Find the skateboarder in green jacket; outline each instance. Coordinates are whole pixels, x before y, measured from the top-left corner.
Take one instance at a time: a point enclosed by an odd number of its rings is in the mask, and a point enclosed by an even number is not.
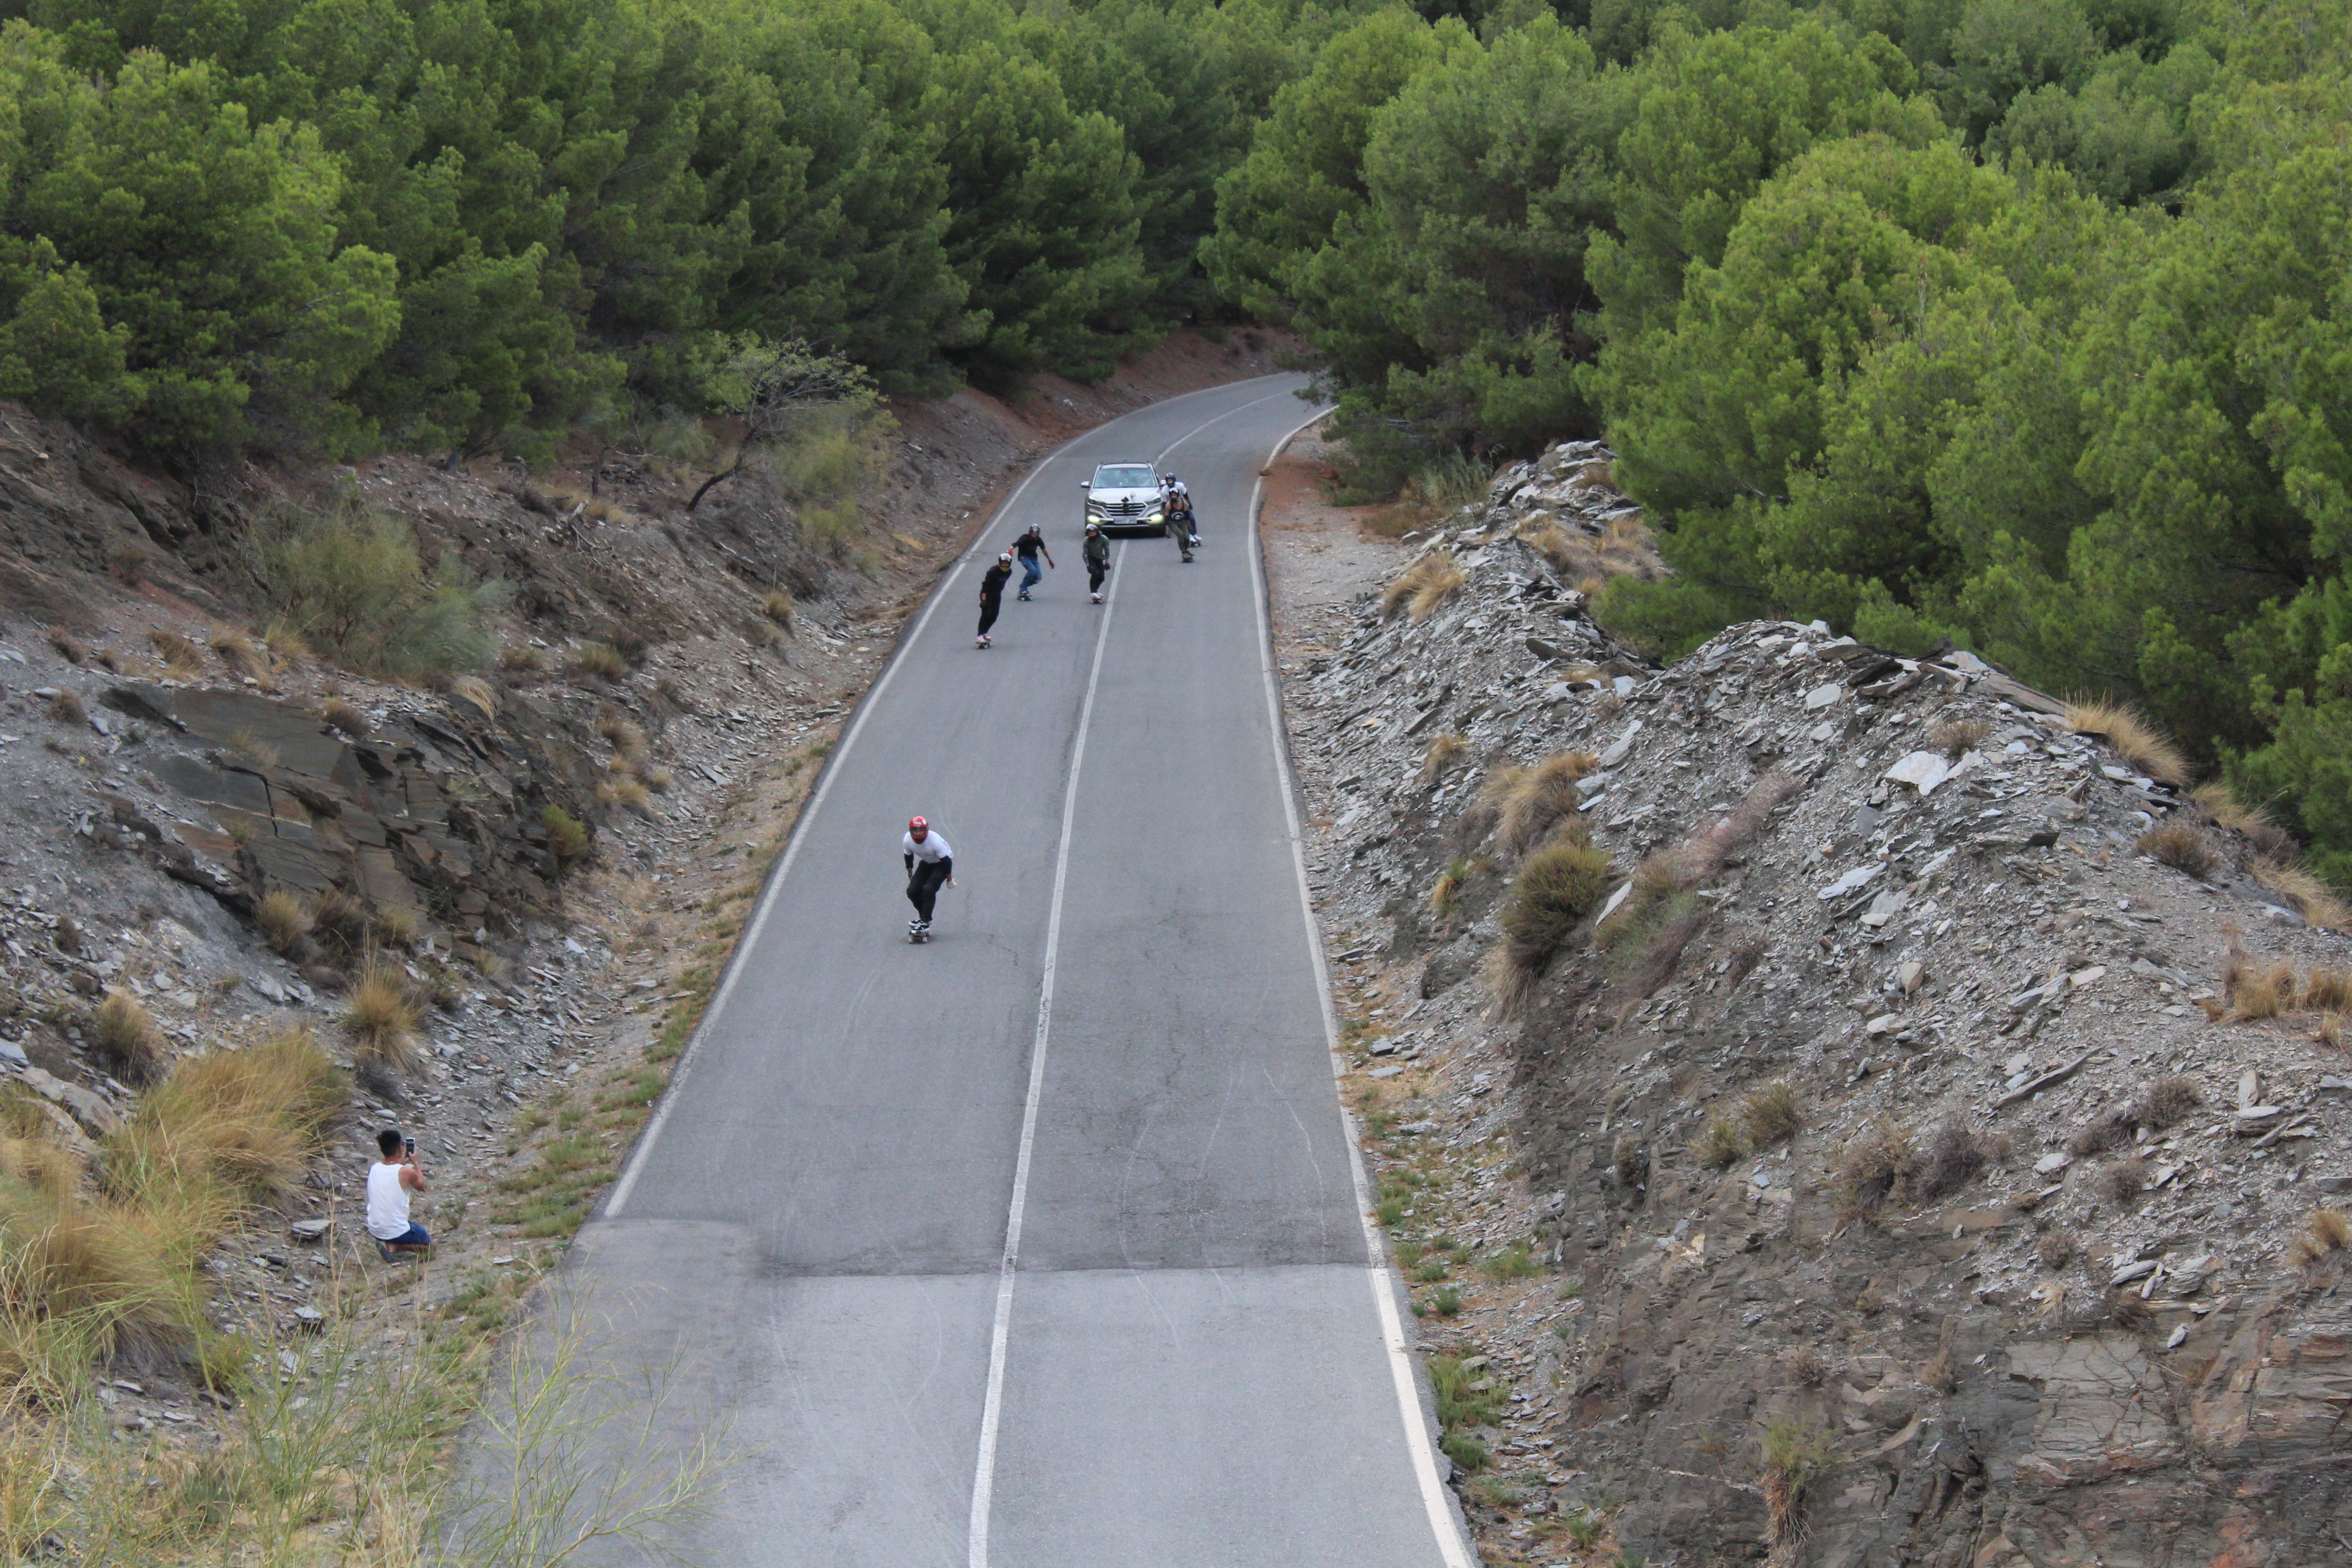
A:
[[[1092,602],[1101,604],[1104,600],[1102,585],[1109,569],[1109,543],[1096,522],[1088,521],[1086,526],[1083,554],[1087,572]]]

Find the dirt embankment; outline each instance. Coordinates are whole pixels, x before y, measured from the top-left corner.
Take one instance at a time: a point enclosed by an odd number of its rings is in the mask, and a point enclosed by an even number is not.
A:
[[[2164,760],[2109,717],[2075,713],[1967,658],[1906,661],[1797,624],[1738,626],[1669,669],[1643,668],[1584,614],[1578,562],[1623,525],[1601,452],[1557,450],[1424,539],[1391,546],[1307,499],[1268,509],[1289,721],[1313,817],[1309,849],[1382,1216],[1410,1280],[1461,1490],[1489,1563],[1649,1562],[2050,1567],[2084,1563],[2280,1564],[2343,1561],[2352,1543],[2342,1432],[2352,1413],[2342,1194],[2352,1190],[2352,1072],[2337,1046],[2352,1000],[2352,953],[2325,898],[2159,777]]]
[[[684,511],[698,476],[641,455],[606,453],[593,489],[584,460],[541,476],[488,465],[462,472],[397,456],[330,471],[239,467],[166,473],[0,403],[0,1093],[82,1160],[136,1111],[139,1085],[93,1022],[99,1000],[119,991],[152,1018],[160,1052],[147,1070],[306,1025],[361,1071],[340,1140],[286,1212],[214,1252],[213,1328],[269,1341],[317,1328],[322,1313],[381,1314],[389,1341],[493,1325],[592,1205],[655,1098],[837,724],[886,659],[903,620],[1014,474],[1066,435],[1163,396],[1276,370],[1278,337],[1245,331],[1221,344],[1182,333],[1092,388],[1041,378],[1018,404],[973,393],[895,408],[896,445],[866,531],[835,543],[810,538],[777,492],[747,477]],[[411,523],[428,567],[446,554],[514,590],[504,657],[478,678],[412,685],[362,679],[268,631],[245,554],[254,521],[284,501],[313,505],[340,491]],[[417,1215],[442,1242],[417,1289],[385,1282],[356,1222],[373,1129],[394,1122],[414,1132],[432,1181]],[[146,1341],[97,1384],[121,1428],[169,1453],[215,1441],[222,1408],[199,1399],[185,1345]],[[355,1058],[348,988],[371,967],[403,984],[415,1011],[412,1057]],[[274,894],[311,929],[265,935],[252,918]],[[567,842],[550,808],[585,825],[585,843]]]

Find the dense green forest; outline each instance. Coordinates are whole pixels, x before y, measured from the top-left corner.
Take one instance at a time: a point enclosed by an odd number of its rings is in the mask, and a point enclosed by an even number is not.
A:
[[[2323,870],[2352,878],[2352,0],[14,0],[0,47],[0,391],[173,452],[238,446],[329,457],[389,448],[546,458],[569,429],[704,412],[730,345],[796,337],[858,362],[894,395],[1011,385],[1041,368],[1091,378],[1178,322],[1255,319],[1293,325],[1318,351],[1361,497],[1389,493],[1433,463],[1521,456],[1562,435],[1606,434],[1675,574],[1611,584],[1603,618],[1663,654],[1750,615],[1816,616],[1891,647],[1973,647],[2043,687],[2135,700],[2315,844]]]
[[[940,392],[967,379],[998,386],[1045,366],[1086,378],[1212,303],[1194,251],[1214,221],[1214,180],[1242,156],[1272,94],[1302,73],[1340,19],[1282,0],[1167,5],[1116,0],[1079,12],[1023,11],[1001,0],[19,0],[1,38],[0,387],[57,412],[124,425],[161,448],[237,442],[338,453],[379,448],[541,454],[572,423],[615,405],[694,407],[713,348],[730,333],[803,337],[864,364],[887,392]]]
[[[1668,655],[1751,616],[1812,617],[1903,652],[1968,645],[2044,688],[2137,701],[2249,802],[2264,804],[2312,843],[2321,870],[2352,881],[2352,6],[2342,0],[1849,0],[1825,6],[1591,0],[1588,10],[1504,0],[1482,16],[1379,15],[1329,42],[1306,77],[1279,91],[1246,159],[1220,183],[1219,228],[1202,251],[1215,286],[1256,314],[1297,324],[1328,356],[1360,496],[1380,495],[1446,453],[1522,456],[1549,435],[1606,434],[1675,574],[1612,583],[1599,607],[1612,627]]]

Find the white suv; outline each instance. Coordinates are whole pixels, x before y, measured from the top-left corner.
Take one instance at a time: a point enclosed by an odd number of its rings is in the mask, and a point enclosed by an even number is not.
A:
[[[1086,491],[1085,520],[1097,524],[1105,532],[1150,531],[1164,538],[1167,532],[1166,502],[1155,468],[1145,463],[1115,463],[1099,465],[1091,479],[1081,482]]]

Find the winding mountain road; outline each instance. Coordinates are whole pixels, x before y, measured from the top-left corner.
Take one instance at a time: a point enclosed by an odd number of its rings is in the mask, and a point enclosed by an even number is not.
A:
[[[600,1215],[581,1234],[564,1277],[607,1323],[605,1354],[674,1367],[667,1430],[723,1431],[740,1467],[689,1550],[715,1564],[971,1568],[1460,1568],[1468,1562],[1404,1347],[1401,1300],[1367,1234],[1362,1178],[1334,1085],[1324,978],[1297,853],[1297,816],[1279,741],[1253,517],[1260,467],[1308,411],[1285,375],[1175,397],[1083,435],[1042,461],[943,581],[845,734],[752,917],[708,1020]],[[1147,459],[1183,474],[1196,494],[1206,545],[1191,566],[1163,540],[1118,542],[1108,605],[1089,605],[1078,555],[1079,480],[1111,459]],[[1007,601],[990,652],[971,646],[977,578],[987,559],[1034,521],[1061,561],[1032,604]],[[916,812],[949,837],[960,886],[941,897],[932,943],[908,945],[898,839]]]

